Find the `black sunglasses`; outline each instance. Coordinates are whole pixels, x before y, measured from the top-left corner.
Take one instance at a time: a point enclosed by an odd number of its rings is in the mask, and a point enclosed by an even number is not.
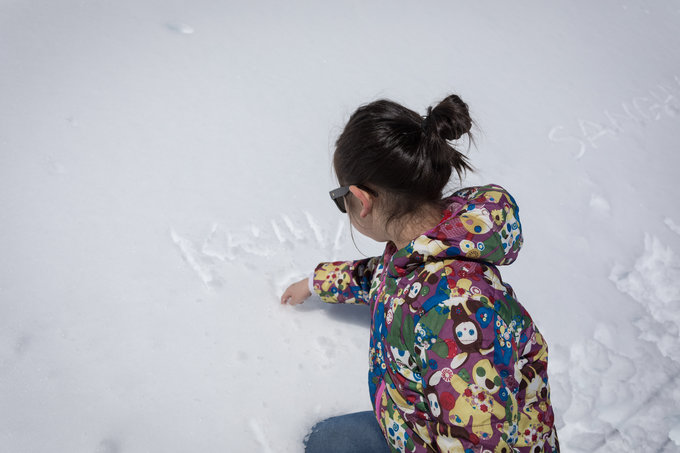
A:
[[[351,185],[342,186],[333,190],[329,192],[331,198],[335,203],[339,210],[343,213],[347,213],[344,197],[351,191],[349,189]],[[374,196],[377,196],[377,193],[371,189],[365,186],[361,185],[353,184],[357,187],[369,193]]]

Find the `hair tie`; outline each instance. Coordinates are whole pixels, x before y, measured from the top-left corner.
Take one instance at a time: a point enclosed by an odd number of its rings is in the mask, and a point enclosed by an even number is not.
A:
[[[429,120],[430,114],[431,116],[432,107],[428,107],[426,115],[422,117],[423,119],[421,123],[421,128],[423,132],[426,132],[427,130]]]

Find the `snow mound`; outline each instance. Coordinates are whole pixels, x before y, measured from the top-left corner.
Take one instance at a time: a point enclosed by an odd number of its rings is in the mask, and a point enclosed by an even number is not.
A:
[[[680,261],[676,253],[655,237],[647,234],[644,240],[644,250],[630,269],[620,264],[614,266],[609,277],[619,291],[639,302],[638,316],[628,323],[615,317],[599,322],[592,338],[573,343],[568,347],[557,344],[551,351],[551,382],[554,404],[562,410],[558,414],[558,428],[563,447],[568,451],[598,452],[645,451],[665,452],[677,451],[680,439],[680,387],[677,380],[680,375],[680,362],[678,330],[680,326]]]
[[[656,343],[663,355],[672,359],[676,362],[680,362],[680,260],[670,247],[665,246],[655,237],[646,234],[644,243],[645,247],[644,254],[638,259],[630,272],[625,272],[621,266],[616,266],[610,274],[610,278],[619,290],[629,295],[645,307],[648,314],[635,323],[641,330],[640,338]]]

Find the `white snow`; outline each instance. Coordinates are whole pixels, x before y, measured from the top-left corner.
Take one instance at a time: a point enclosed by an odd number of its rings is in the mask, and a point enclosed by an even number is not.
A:
[[[308,274],[319,261],[356,258],[379,253],[383,247],[355,234],[356,249],[347,222],[326,195],[335,185],[331,169],[333,142],[350,113],[361,103],[388,96],[421,112],[453,91],[467,101],[482,130],[469,155],[477,170],[465,184],[500,183],[510,190],[519,202],[526,243],[518,261],[502,271],[549,341],[551,356],[549,370],[560,439],[564,452],[680,451],[680,233],[677,194],[680,105],[680,4],[676,1],[520,2],[383,1],[298,2],[189,0],[87,0],[37,1],[0,0],[0,317],[0,452],[298,452],[307,429],[324,417],[371,408],[366,386],[368,317],[365,307],[325,305],[315,298],[294,309],[277,304],[283,288]]]

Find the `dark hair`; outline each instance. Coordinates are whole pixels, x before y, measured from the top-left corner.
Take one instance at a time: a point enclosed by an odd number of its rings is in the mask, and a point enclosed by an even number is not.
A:
[[[439,203],[453,171],[461,178],[465,171],[473,170],[466,157],[448,141],[458,140],[467,133],[471,143],[475,141],[470,132],[473,122],[469,114],[468,107],[458,95],[450,95],[433,108],[429,107],[425,117],[391,100],[379,100],[360,107],[353,113],[337,141],[333,161],[336,174],[341,185],[364,184],[377,191],[388,216],[388,222],[406,215],[416,213],[425,205]]]

